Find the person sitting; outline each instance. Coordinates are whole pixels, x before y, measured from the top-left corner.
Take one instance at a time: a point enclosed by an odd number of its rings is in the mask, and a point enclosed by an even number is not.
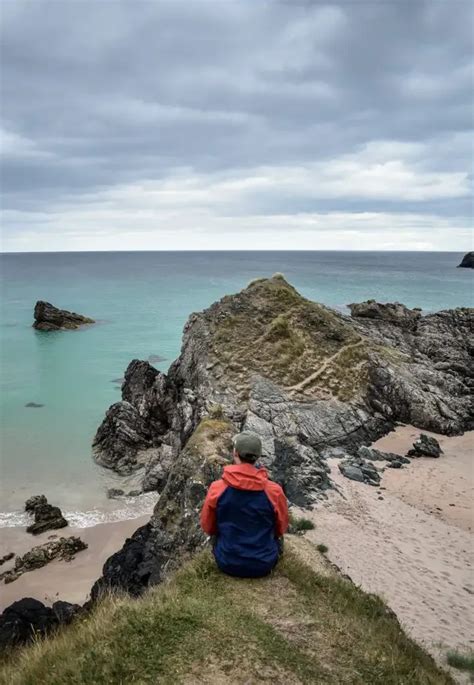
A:
[[[288,506],[286,497],[280,485],[270,480],[266,469],[256,464],[262,453],[262,444],[258,435],[246,430],[233,438],[233,464],[224,467],[222,478],[212,483],[208,490],[201,513],[201,527],[208,535],[215,536],[213,551],[218,568],[226,574],[239,577],[259,577],[267,575],[277,563],[282,547],[282,538],[288,527]]]

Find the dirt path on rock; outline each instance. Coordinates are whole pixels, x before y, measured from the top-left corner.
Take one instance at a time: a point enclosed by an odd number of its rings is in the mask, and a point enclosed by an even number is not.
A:
[[[294,386],[292,386],[287,389],[291,394],[291,395],[299,391],[303,390],[321,375],[328,367],[332,363],[347,350],[356,348],[362,345],[364,341],[361,339],[355,343],[347,344],[340,349],[333,355],[326,360],[317,370]]]

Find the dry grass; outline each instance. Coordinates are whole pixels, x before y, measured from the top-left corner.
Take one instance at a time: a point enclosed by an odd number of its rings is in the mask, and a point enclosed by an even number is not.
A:
[[[14,653],[0,671],[0,682],[9,685],[48,683],[52,685],[142,683],[269,683],[394,684],[439,685],[452,683],[450,677],[439,670],[430,657],[404,634],[396,620],[379,598],[364,594],[349,582],[331,574],[320,575],[311,570],[289,549],[275,572],[268,578],[256,580],[232,579],[217,572],[209,552],[202,553],[176,574],[170,583],[151,590],[140,600],[116,597],[106,598],[90,616],[64,630],[55,637]]]

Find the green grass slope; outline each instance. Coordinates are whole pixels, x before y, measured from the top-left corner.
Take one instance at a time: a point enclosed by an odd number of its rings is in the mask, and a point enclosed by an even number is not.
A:
[[[0,669],[0,682],[9,685],[46,683],[50,685],[156,683],[213,684],[282,683],[286,685],[312,683],[389,685],[453,683],[450,677],[438,669],[433,660],[404,634],[395,618],[379,598],[367,595],[334,573],[324,571],[324,558],[320,557],[321,574],[310,569],[296,551],[298,540],[289,545],[277,570],[268,578],[256,580],[231,579],[217,572],[209,552],[202,553],[184,567],[166,584],[151,590],[139,601],[123,597],[108,597],[88,616],[55,636],[13,653]]]

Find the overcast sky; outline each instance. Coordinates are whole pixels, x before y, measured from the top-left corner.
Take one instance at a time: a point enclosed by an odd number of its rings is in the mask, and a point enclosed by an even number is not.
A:
[[[235,0],[114,0],[1,0],[2,45],[1,49],[2,245],[3,251],[155,249],[385,249],[472,250],[473,3],[469,0],[353,0],[342,2]]]

